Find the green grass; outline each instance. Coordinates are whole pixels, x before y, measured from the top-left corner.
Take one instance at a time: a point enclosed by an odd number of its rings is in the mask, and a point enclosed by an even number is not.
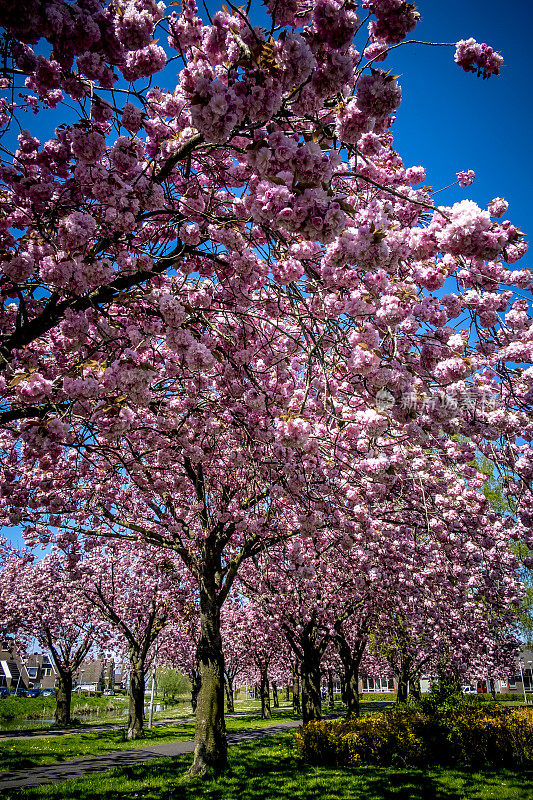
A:
[[[443,769],[422,770],[367,767],[352,769],[318,768],[301,764],[292,753],[292,731],[230,747],[231,772],[217,780],[191,780],[183,777],[191,759],[191,755],[152,761],[141,765],[115,769],[105,773],[66,783],[10,792],[10,800],[45,798],[52,800],[131,800],[258,800],[527,800],[532,795],[533,771],[491,770],[472,773]]]
[[[39,697],[35,698],[15,697],[9,697],[0,700],[0,722],[23,719],[38,719],[44,717],[53,718],[56,705],[56,697]],[[123,696],[102,697],[79,695],[73,694],[71,712],[73,717],[82,717],[87,714],[93,712],[105,713],[113,709],[117,714],[128,708],[128,698]]]
[[[51,737],[19,740],[14,739],[3,741],[0,755],[0,772],[4,772],[34,767],[86,756],[96,755],[155,744],[190,739],[194,738],[194,725],[189,723],[146,729],[146,735],[141,739],[132,742],[124,739],[124,730],[117,731],[105,730],[93,733],[85,732]],[[273,725],[296,718],[289,709],[281,709],[275,711],[271,720],[262,720],[256,715],[252,715],[226,719],[227,732],[236,732]]]
[[[169,742],[194,738],[194,724],[182,722],[176,716],[176,724],[156,727],[150,730],[145,728],[145,737],[134,742],[125,740],[125,729],[113,730],[103,728],[96,732],[84,732],[81,725],[76,733],[57,735],[41,738],[14,738],[4,740],[0,745],[0,773],[55,763],[70,759],[106,753],[154,744]],[[260,703],[256,701],[243,701],[235,704],[237,717],[226,716],[226,727],[228,732],[236,732],[273,725],[286,721],[300,719],[293,714],[290,706],[283,704],[281,708],[272,710],[272,720],[262,720],[256,711]],[[344,712],[339,703],[334,711],[340,713]],[[366,708],[364,703],[361,710],[371,710],[370,703]],[[25,731],[20,731],[20,737],[24,735]],[[166,717],[165,713],[161,711],[161,716]],[[245,713],[251,707],[251,713]]]

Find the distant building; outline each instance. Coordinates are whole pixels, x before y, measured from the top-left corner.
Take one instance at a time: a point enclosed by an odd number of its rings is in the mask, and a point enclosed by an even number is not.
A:
[[[77,691],[98,692],[104,691],[104,689],[114,689],[115,681],[114,660],[104,658],[88,661],[84,661],[77,670],[74,675],[74,686]]]
[[[122,662],[115,665],[114,680],[114,684],[112,688],[116,691],[126,691],[129,687],[129,670],[128,665]]]
[[[51,657],[47,654],[41,654],[35,653],[25,657],[25,665],[28,675],[29,684],[27,688],[36,688],[45,689],[54,688],[58,681],[58,673],[52,661]]]
[[[5,687],[12,691],[29,688],[30,680],[26,667],[13,642],[2,642],[0,645],[0,687]]]
[[[507,680],[499,680],[500,690],[503,693],[533,694],[533,650],[525,646],[521,651],[519,657],[514,673],[508,676]]]

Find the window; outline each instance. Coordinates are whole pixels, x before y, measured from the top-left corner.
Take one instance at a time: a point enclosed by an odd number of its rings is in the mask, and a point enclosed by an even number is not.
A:
[[[43,676],[49,676],[52,674],[52,670],[51,667],[43,667]]]
[[[37,667],[29,667],[28,670],[28,674],[30,678],[36,678],[38,670]]]

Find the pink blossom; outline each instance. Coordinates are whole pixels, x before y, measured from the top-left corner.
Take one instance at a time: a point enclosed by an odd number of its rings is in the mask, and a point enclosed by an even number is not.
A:
[[[378,119],[386,118],[399,107],[401,100],[401,89],[394,77],[379,69],[374,69],[371,74],[362,74],[357,83],[357,106],[362,112]]]
[[[132,50],[126,55],[125,62],[121,69],[123,75],[126,80],[132,82],[144,77],[148,77],[162,70],[168,61],[164,49],[158,45],[152,43],[139,50]]]
[[[357,100],[347,104],[342,110],[337,117],[336,130],[337,135],[340,141],[349,144],[356,144],[362,135],[369,132],[373,129],[375,122],[374,118],[361,110],[357,104]]]
[[[493,75],[498,75],[500,67],[503,65],[503,57],[489,46],[485,43],[479,44],[472,38],[465,40],[460,40],[456,45],[455,62],[466,71],[475,72],[485,79]]]
[[[89,130],[77,126],[73,126],[71,134],[71,147],[73,155],[77,158],[89,164],[93,164],[100,160],[104,154],[106,149],[106,144],[104,136],[100,132],[93,130]]]
[[[468,170],[466,171],[458,172],[457,175],[458,182],[460,187],[464,188],[470,185],[474,182],[475,178],[475,172],[472,170]]]
[[[91,215],[80,212],[74,212],[61,220],[60,226],[60,237],[62,245],[66,250],[75,250],[83,248],[90,244],[96,230],[96,221]]]
[[[505,199],[497,197],[490,201],[488,205],[488,208],[492,216],[499,218],[505,214],[508,209],[509,205]]]

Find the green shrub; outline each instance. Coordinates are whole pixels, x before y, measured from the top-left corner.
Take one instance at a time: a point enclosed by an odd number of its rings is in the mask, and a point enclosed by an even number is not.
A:
[[[365,693],[360,693],[360,702],[372,702],[395,701],[396,699],[396,692],[380,693]]]
[[[533,708],[507,708],[500,706],[472,706],[461,705],[435,714],[416,708],[403,707],[367,714],[357,719],[311,723],[296,732],[296,749],[305,760],[313,764],[356,765],[361,763],[420,767],[433,765],[490,766],[524,766],[533,764]]]

